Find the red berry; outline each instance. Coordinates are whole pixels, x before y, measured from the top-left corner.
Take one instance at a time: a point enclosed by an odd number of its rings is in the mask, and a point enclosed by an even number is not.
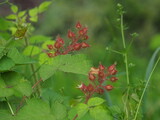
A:
[[[68,38],[72,38],[76,36],[75,35],[71,30],[68,30]]]
[[[115,75],[117,72],[116,68],[116,64],[114,64],[108,67],[108,73],[111,75]]]
[[[112,90],[113,88],[113,86],[111,85],[107,85],[103,87],[108,91]]]
[[[54,47],[58,49],[62,47],[62,46],[57,40],[54,45]]]
[[[110,81],[114,82],[118,80],[119,79],[115,77],[111,77],[110,80]]]
[[[78,51],[79,50],[80,50],[82,46],[81,45],[80,43],[77,43],[73,45],[74,50]]]
[[[89,28],[85,27],[81,30],[83,30],[84,34],[86,34],[88,30],[88,29]]]
[[[98,75],[100,78],[104,78],[105,77],[105,73],[103,71],[99,71]]]
[[[77,21],[76,28],[79,29],[82,27],[82,26],[79,21],[78,23]]]
[[[105,68],[106,67],[101,64],[99,66],[100,71],[101,70],[104,70]]]
[[[89,73],[89,79],[92,81],[94,81],[96,78],[94,75]]]
[[[88,35],[85,35],[84,38],[84,40],[87,40],[89,38]]]
[[[90,92],[92,92],[94,89],[93,85],[91,84],[90,83],[87,87],[87,90]]]
[[[53,54],[51,53],[47,53],[48,57],[53,57]]]
[[[114,75],[118,72],[117,71],[115,68],[114,70],[110,71],[109,72],[110,75]]]
[[[108,67],[108,71],[111,71],[115,69],[115,64],[112,65]]]
[[[59,35],[56,40],[57,42],[63,45],[64,43],[64,41]]]
[[[84,42],[81,43],[82,47],[82,48],[86,48],[90,46],[90,45]]]
[[[53,45],[47,45],[47,46],[49,50],[53,50],[54,49]]]
[[[98,88],[96,91],[97,93],[102,94],[104,93],[104,90],[102,88]]]

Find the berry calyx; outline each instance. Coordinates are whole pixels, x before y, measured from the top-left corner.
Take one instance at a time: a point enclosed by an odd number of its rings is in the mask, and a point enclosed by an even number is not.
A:
[[[113,86],[111,85],[107,85],[103,87],[108,91],[112,90],[113,88]]]
[[[82,48],[85,48],[90,47],[89,44],[88,44],[84,42],[82,44],[81,42]]]
[[[89,73],[89,78],[92,82],[93,81],[96,79],[95,75]]]
[[[76,28],[79,29],[82,27],[82,26],[79,21],[78,23],[77,21]]]
[[[47,45],[47,46],[49,50],[53,50],[54,48],[54,46],[52,45]]]
[[[115,82],[119,79],[116,77],[112,77],[111,76],[110,81]]]

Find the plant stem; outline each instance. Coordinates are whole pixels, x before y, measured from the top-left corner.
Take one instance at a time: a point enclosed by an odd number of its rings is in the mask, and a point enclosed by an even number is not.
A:
[[[128,57],[126,49],[126,46],[124,34],[124,29],[123,16],[123,12],[121,15],[121,34],[123,43],[123,47],[125,51],[124,56],[125,65],[126,73],[127,87],[128,85],[126,99],[125,106],[126,116],[127,118],[126,119],[128,120],[129,114],[127,106],[129,93],[130,89],[129,86],[130,82],[129,77],[128,61]]]
[[[16,110],[16,113],[18,113],[18,112],[22,106],[23,104],[23,103],[27,97],[28,96],[23,96],[22,100],[21,101]],[[44,80],[41,79],[37,81],[32,87],[33,90],[37,85],[40,85],[38,84]]]
[[[148,86],[150,80],[154,71],[155,71],[155,69],[157,66],[160,60],[160,55],[154,66],[148,78],[144,89],[140,98],[140,100],[138,104],[138,105],[135,116],[133,120],[136,120],[140,107],[140,106],[142,102],[142,100],[144,96],[146,90]]]
[[[6,97],[5,98],[7,103],[12,115],[14,116],[15,115],[11,106]]]
[[[38,82],[38,78],[36,73],[35,72],[35,68],[33,64],[31,64],[31,68],[33,75],[34,79],[34,83]],[[26,36],[25,39],[25,45],[28,46],[29,46],[29,42]],[[40,94],[40,88],[41,88],[39,84],[38,86],[38,90],[37,88],[38,97]]]
[[[7,3],[8,3],[8,0],[4,0],[6,1],[0,3],[0,5]]]
[[[124,50],[126,47],[124,34],[124,30],[123,19],[123,14],[121,14],[121,33],[123,44]]]

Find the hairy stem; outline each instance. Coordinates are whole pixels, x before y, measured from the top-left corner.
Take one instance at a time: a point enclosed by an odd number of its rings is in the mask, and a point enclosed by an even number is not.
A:
[[[145,86],[141,96],[140,99],[139,103],[138,104],[137,108],[134,119],[132,120],[136,120],[137,118],[137,117],[140,107],[141,104],[145,93],[148,86],[150,80],[153,74],[153,73],[155,70],[160,60],[160,55],[154,66],[148,78]]]
[[[2,5],[9,2],[10,1],[6,0],[5,1],[0,3],[0,5]]]
[[[38,82],[38,77],[35,71],[35,67],[32,63],[31,65],[31,70],[33,74],[34,82],[34,83]],[[29,46],[29,42],[26,36],[25,39],[25,45],[28,46]],[[37,88],[38,97],[40,94],[40,88],[41,88],[39,84],[38,86],[38,90]]]
[[[127,108],[129,93],[130,90],[129,85],[130,83],[129,76],[128,61],[128,57],[126,49],[126,46],[124,34],[124,29],[123,16],[123,12],[121,15],[121,33],[123,45],[123,47],[125,51],[124,55],[125,67],[126,74],[127,86],[128,86],[127,91],[125,104],[126,118],[128,120],[129,116],[128,107]]]
[[[11,106],[7,98],[5,97],[7,103],[12,115],[14,116],[15,115]]]
[[[16,113],[18,113],[18,112],[22,106],[24,102],[27,97],[28,96],[23,96],[22,100],[21,101],[16,110]],[[38,84],[39,86],[40,82],[44,81],[41,79],[37,81],[32,87],[33,90]]]

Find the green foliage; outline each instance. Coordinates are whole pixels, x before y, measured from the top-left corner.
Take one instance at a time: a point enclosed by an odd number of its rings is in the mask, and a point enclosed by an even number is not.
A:
[[[11,5],[11,9],[13,13],[17,13],[18,11],[18,7],[15,5]]]
[[[12,24],[12,23],[4,19],[5,18],[0,18],[0,30],[5,31],[3,30],[8,30],[8,29]],[[1,32],[0,37],[2,34]]]
[[[0,87],[1,91],[0,93],[0,97],[8,97],[14,95],[18,97],[20,97],[24,95],[29,96],[30,96],[31,92],[32,94],[32,89],[30,83],[26,80],[19,74],[15,72],[8,72],[1,74],[0,83],[1,83]]]
[[[48,6],[53,2],[48,1],[44,1],[46,2],[41,3],[39,7],[38,8],[39,13],[41,13],[45,11],[46,9],[47,11]]]
[[[41,53],[41,49],[39,47],[31,45],[28,46],[24,49],[23,54],[27,56],[33,56],[38,54]]]
[[[67,112],[66,107],[62,104],[56,101],[57,102],[52,103],[51,111],[55,117],[56,119],[57,120],[64,120],[66,118]]]
[[[105,100],[101,98],[97,97],[95,97],[90,99],[89,98],[88,105],[88,106],[93,107],[91,106],[96,106],[101,105],[104,101],[105,103]]]
[[[88,111],[89,109],[88,105],[84,104],[85,103],[81,103],[76,106],[78,117],[79,119],[83,117]]]
[[[12,116],[9,112],[10,111],[4,110],[0,110],[1,120],[15,120],[15,117]]]
[[[5,56],[6,57],[1,58],[0,61],[0,72],[4,71],[11,70],[11,68],[15,66],[15,64],[13,60]]]
[[[29,64],[37,62],[36,61],[28,57],[23,55],[24,54],[19,53],[19,52],[16,48],[12,48],[8,53],[7,56],[12,59],[15,63],[16,64]]]
[[[160,49],[160,47],[156,49],[151,58],[147,67],[145,78],[147,80],[148,79],[151,72],[155,63],[155,60],[159,53]]]
[[[102,106],[97,106],[95,107],[90,109],[90,115],[96,120],[106,120],[104,119],[109,120],[113,120],[113,117],[111,116],[109,111]]]
[[[35,35],[31,37],[30,37],[29,41],[31,44],[42,43],[46,41],[50,41],[51,39],[51,37],[40,35]]]
[[[113,120],[113,118],[110,111],[109,111],[107,107],[102,106],[102,104],[104,101],[104,99],[98,97],[94,97],[94,98],[89,99],[88,104],[81,103],[76,106],[70,110],[68,114],[69,114],[68,117],[69,115],[69,119],[73,119],[76,115],[77,113],[78,115],[78,116],[77,120],[105,120],[105,119],[109,120]]]
[[[87,75],[88,72],[91,66],[90,62],[88,61],[84,55],[72,55],[74,56],[67,54],[69,55],[64,55],[58,56],[54,58],[50,58],[52,61],[53,62],[49,61],[50,62],[46,61],[46,63],[41,67],[40,71],[40,75],[43,80],[45,80],[52,76],[57,70],[65,72],[75,73],[78,74],[82,74]],[[42,57],[41,59],[43,59]]]
[[[51,109],[49,105],[43,101],[38,99],[31,99],[27,101],[27,105],[26,105],[21,109],[17,115],[16,120],[56,120],[55,116],[52,114],[51,113]]]
[[[36,7],[34,8],[29,10],[29,14],[30,18],[29,17],[30,21],[35,22],[37,22],[38,18],[37,14],[38,16],[38,8]]]

